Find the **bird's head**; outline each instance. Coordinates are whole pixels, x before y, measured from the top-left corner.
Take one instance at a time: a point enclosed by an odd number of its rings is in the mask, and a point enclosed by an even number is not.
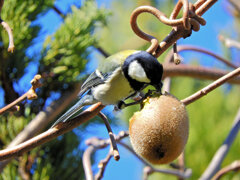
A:
[[[139,91],[140,90],[147,84],[149,84],[155,87],[157,91],[161,92],[162,84],[162,79],[163,69],[162,65],[158,62],[156,58],[150,54],[144,51],[137,51],[126,58],[122,67],[125,76],[128,80],[131,86],[135,91]]]

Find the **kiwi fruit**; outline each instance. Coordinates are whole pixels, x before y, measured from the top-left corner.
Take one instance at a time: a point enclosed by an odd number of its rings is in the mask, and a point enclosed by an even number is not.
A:
[[[135,114],[131,117],[129,127],[130,141],[136,153],[148,161],[153,164],[164,164],[169,163],[176,159],[180,155],[184,148],[188,138],[189,130],[189,124],[188,115],[184,104],[180,102],[177,98],[170,94],[165,94],[155,97],[151,97],[147,98],[144,102],[143,107],[140,111],[133,113]]]

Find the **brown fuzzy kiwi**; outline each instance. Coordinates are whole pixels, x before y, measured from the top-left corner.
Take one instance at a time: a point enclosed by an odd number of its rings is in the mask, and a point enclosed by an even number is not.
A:
[[[131,143],[136,153],[151,163],[156,164],[165,164],[170,162],[176,159],[180,155],[184,148],[188,138],[189,126],[188,115],[184,105],[175,97],[169,94],[165,94],[158,97],[152,97],[145,100],[144,106],[142,110],[135,113],[130,120],[129,130]]]

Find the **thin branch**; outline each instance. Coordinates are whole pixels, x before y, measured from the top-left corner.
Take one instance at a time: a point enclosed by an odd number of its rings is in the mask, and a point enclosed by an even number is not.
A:
[[[109,53],[106,52],[103,48],[99,47],[95,47],[105,58],[109,57]]]
[[[203,48],[191,45],[180,45],[176,46],[178,47],[178,53],[182,51],[194,51],[198,52],[211,56],[216,59],[228,66],[235,69],[239,67],[238,66],[232,63],[226,59],[216,54],[215,53]],[[175,55],[171,52],[173,51],[169,51],[169,52],[166,57],[166,61],[171,61],[171,60],[174,56]]]
[[[239,171],[240,169],[240,161],[238,160],[236,161],[235,161],[229,165],[225,167],[218,171],[214,177],[213,176],[212,180],[218,180],[223,176],[229,172],[232,171]]]
[[[173,62],[177,65],[181,63],[181,59],[178,53],[177,46],[178,48],[177,43],[174,43],[173,46]]]
[[[14,47],[14,42],[13,37],[12,30],[8,24],[1,19],[1,14],[2,8],[4,4],[4,0],[0,0],[0,22],[1,24],[7,32],[8,33],[9,41],[8,52],[9,52],[13,53],[15,46]]]
[[[94,138],[87,139],[85,143],[89,146],[85,152],[84,151],[83,160],[84,169],[86,177],[87,180],[92,180],[93,178],[93,173],[91,167],[91,155],[98,149],[102,149],[106,147],[110,144],[111,144],[111,140],[109,139],[103,140],[96,137],[92,137]],[[106,158],[99,163],[99,167],[100,169],[96,176],[94,177],[98,178],[102,177],[108,161],[110,160],[110,157],[108,157],[114,155],[110,152],[112,152],[111,149],[109,154],[108,152],[107,158]],[[117,142],[124,138],[128,136],[128,132],[121,131],[115,138],[115,139]],[[101,164],[101,162],[104,162],[104,160],[106,164]]]
[[[188,178],[190,177],[192,173],[190,169],[188,169],[184,172],[183,173],[179,171],[167,169],[159,169],[154,167],[149,163],[137,154],[135,152],[131,147],[124,143],[120,141],[120,142],[117,143],[119,144],[125,148],[133,154],[144,164],[149,167],[150,167],[152,172],[164,173],[165,174],[172,175],[183,178]]]
[[[153,173],[154,173],[153,169],[151,167],[147,166],[146,165],[143,169],[143,180],[148,180],[148,177]]]
[[[2,9],[4,2],[4,0],[0,0],[0,14]]]
[[[100,161],[98,165],[99,170],[97,174],[95,175],[95,179],[98,180],[102,179],[103,177],[104,172],[107,166],[107,165],[111,159],[112,157],[112,151],[109,151],[109,152],[106,157],[106,158]]]
[[[184,151],[183,151],[178,158],[179,171],[182,172],[186,171],[185,170],[185,155]],[[184,180],[184,178],[180,178],[179,176],[179,180]]]
[[[112,149],[114,158],[117,162],[120,158],[120,157],[116,141],[114,137],[114,135],[110,125],[106,116],[101,112],[97,115],[102,118],[106,127],[107,128],[110,139]]]
[[[64,19],[66,16],[59,10],[60,9],[55,6],[53,6],[53,10],[60,16]]]
[[[84,173],[85,171],[85,176],[86,180],[93,180],[93,174],[91,166],[91,154],[93,154],[96,150],[97,149],[93,146],[90,146],[84,151],[82,159],[83,163]]]
[[[58,124],[58,125],[27,141],[14,147],[3,150],[0,151],[0,161],[11,158],[19,156],[28,151],[44,143],[48,142],[53,139],[69,131],[83,123],[88,121],[97,115],[104,107],[101,103],[96,103],[80,114],[79,116],[72,119],[66,122]]]
[[[240,13],[240,5],[238,0],[228,0],[236,10]]]
[[[189,37],[191,34],[191,30],[186,30],[182,27],[177,27],[177,28],[172,30],[166,38],[159,44],[160,48],[158,54],[159,52],[159,56],[160,55],[164,52],[171,46],[179,39],[183,37],[184,38]],[[217,2],[217,0],[198,0],[194,5],[196,8],[196,15],[202,16],[205,12]],[[203,4],[201,3],[204,2]]]
[[[8,52],[9,52],[13,53],[14,49],[15,49],[13,36],[11,27],[7,24],[9,23],[7,23],[1,19],[0,18],[0,22],[4,29],[7,31],[9,39]]]
[[[230,79],[240,74],[240,67],[236,69],[222,77],[212,83],[201,90],[188,97],[183,100],[182,101],[183,104],[187,105],[197,100],[205,95],[206,95],[210,92],[218,87],[223,84]]]
[[[133,11],[131,15],[130,22],[132,29],[135,33],[136,35],[145,40],[151,42],[151,46],[147,49],[147,51],[156,57],[158,57],[170,46],[176,42],[176,40],[180,39],[182,37],[186,38],[187,37],[191,34],[192,30],[197,31],[200,29],[200,24],[205,26],[206,22],[198,13],[201,13],[201,11],[195,14],[195,12],[191,11],[189,11],[189,5],[187,0],[179,0],[169,20],[166,16],[166,15],[157,9],[153,7],[149,6],[141,6],[137,8]],[[158,45],[158,41],[156,38],[141,31],[137,24],[137,17],[142,13],[146,13],[144,12],[150,13],[156,17],[161,22],[165,24],[173,27],[173,31],[159,44]],[[180,10],[183,5],[183,18],[179,19],[175,19]],[[209,8],[211,7],[207,4],[208,5],[202,4],[206,7],[203,8]],[[172,39],[177,38],[175,41]],[[202,6],[198,7],[202,9]],[[189,14],[191,15],[189,18]]]
[[[225,46],[229,48],[233,47],[239,49],[240,49],[240,42],[237,41],[229,38],[224,37],[223,35],[219,35],[219,37],[218,37],[220,41],[222,41],[225,45]]]
[[[5,108],[0,109],[0,115],[12,108],[18,104],[26,99],[33,100],[31,99],[36,99],[37,97],[37,95],[35,91],[36,89],[42,86],[42,84],[40,82],[41,76],[39,75],[35,75],[34,79],[32,80],[31,81],[32,87],[24,94],[13,102],[4,107]]]
[[[163,66],[164,70],[163,74],[163,78],[168,77],[181,77],[181,76],[194,78],[212,80],[216,80],[221,77],[225,75],[230,72],[227,71],[216,69],[209,68],[198,66],[179,64],[181,65],[168,64],[170,63],[166,64],[164,62]],[[228,83],[236,84],[240,84],[240,77],[238,76],[230,80],[229,81]]]
[[[200,178],[200,180],[207,180],[212,178],[220,168],[221,164],[226,156],[229,150],[239,131],[240,127],[240,107],[233,123],[233,125],[227,137],[224,142],[215,154],[206,170],[205,171]]]
[[[76,98],[78,94],[80,89],[80,85],[77,85],[74,89],[73,91],[67,92],[62,95],[61,98],[54,102],[44,111],[39,112],[36,116],[12,141],[7,147],[7,148],[11,148],[31,138],[42,131],[42,129],[46,128],[48,124],[54,120],[72,101]],[[0,164],[0,173],[2,172],[4,167],[12,160],[10,159],[6,159],[8,160],[1,161]]]

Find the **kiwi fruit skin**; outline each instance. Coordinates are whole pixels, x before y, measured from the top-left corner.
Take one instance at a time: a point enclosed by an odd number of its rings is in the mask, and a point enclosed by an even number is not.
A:
[[[157,97],[152,97],[147,99],[145,103],[143,108],[140,112],[135,112],[130,121],[129,127],[130,141],[136,153],[148,161],[153,164],[166,164],[171,162],[179,156],[183,150],[187,142],[189,131],[189,124],[188,115],[184,104],[180,102],[177,98],[172,95],[168,94],[164,94]]]

